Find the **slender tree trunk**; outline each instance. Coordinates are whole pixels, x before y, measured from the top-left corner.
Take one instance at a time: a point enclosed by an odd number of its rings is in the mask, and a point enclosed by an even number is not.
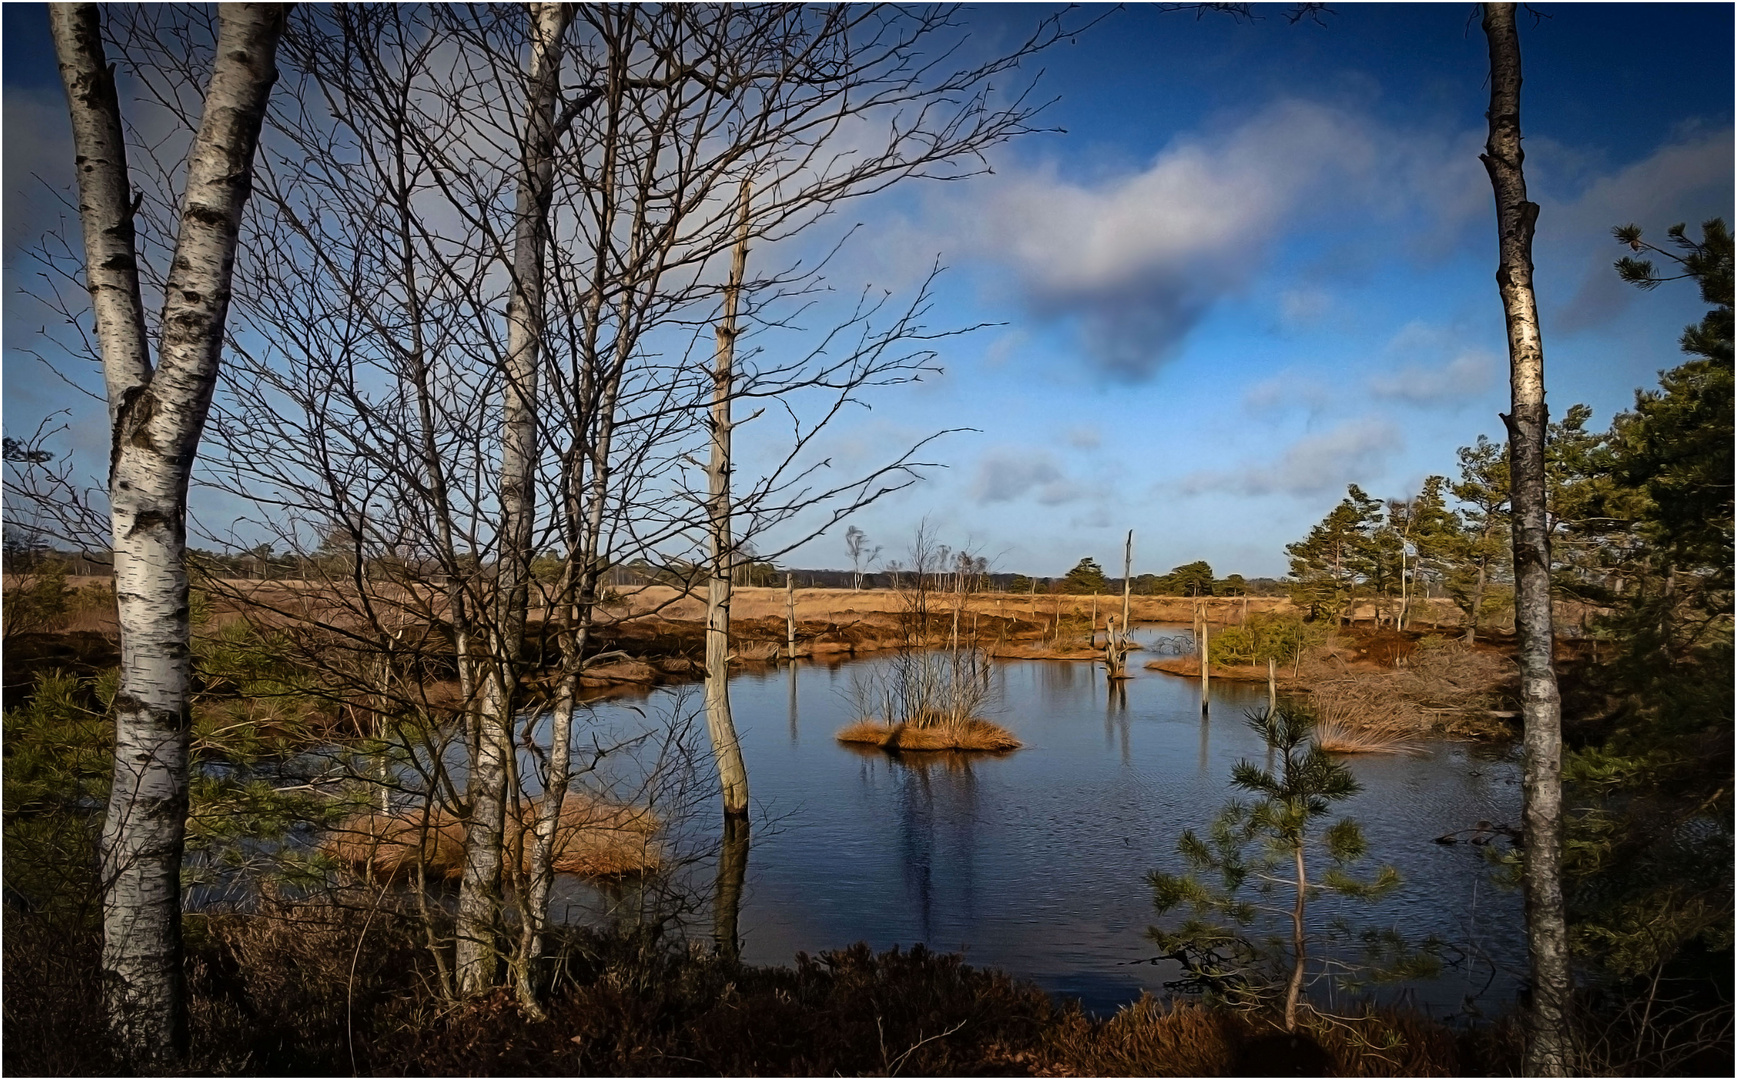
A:
[[[1531,968],[1531,999],[1527,1014],[1526,1072],[1532,1075],[1567,1076],[1572,1055],[1570,961],[1560,870],[1562,839],[1560,699],[1554,670],[1549,538],[1546,517],[1545,444],[1547,425],[1542,345],[1532,281],[1532,244],[1539,207],[1526,199],[1520,124],[1521,59],[1513,4],[1486,3],[1482,22],[1489,42],[1491,97],[1488,141],[1482,158],[1494,188],[1500,249],[1497,279],[1506,318],[1510,357],[1512,412],[1505,419],[1509,433],[1518,648],[1524,730],[1524,850],[1523,879]]]
[[[1269,697],[1268,712],[1269,716],[1276,712],[1276,659],[1269,656],[1268,670],[1268,681]]]
[[[1486,589],[1487,581],[1488,557],[1484,556],[1480,561],[1476,588],[1474,592],[1470,611],[1468,614],[1465,641],[1468,646],[1475,643],[1478,619]]]
[[[220,363],[237,240],[287,8],[244,3],[220,8],[217,49],[200,123],[189,153],[177,243],[166,286],[161,341],[154,369],[147,340],[135,248],[134,211],[118,95],[103,47],[98,6],[57,4],[50,6],[50,24],[69,105],[76,152],[86,277],[101,346],[112,436],[109,494],[121,647],[121,682],[113,704],[116,728],[114,775],[99,851],[103,898],[103,994],[107,1019],[123,1050],[140,1066],[166,1066],[185,1056],[187,1032],[180,936],[180,873],[188,803],[190,632],[185,527],[187,489]]]
[[[1129,529],[1125,546],[1124,571],[1124,590],[1122,610],[1121,628],[1124,635],[1128,634],[1131,628],[1131,568],[1134,531]]]
[[[797,627],[795,590],[793,573],[787,573],[787,620],[787,646],[786,651],[788,659],[792,660],[796,658]]]
[[[740,194],[738,233],[725,300],[723,319],[716,331],[717,347],[713,390],[711,455],[708,473],[710,492],[708,511],[711,536],[712,569],[708,594],[705,698],[708,728],[720,777],[726,818],[747,816],[748,782],[731,712],[728,684],[731,586],[730,569],[734,556],[731,523],[731,406],[736,319],[746,262],[751,189],[745,181]]]
[[[1200,661],[1200,679],[1201,711],[1204,716],[1209,710],[1209,681],[1210,675],[1209,628],[1206,614],[1203,608],[1201,620],[1201,632],[1199,641]]]
[[[1299,842],[1294,850],[1294,863],[1296,875],[1296,897],[1292,914],[1294,964],[1287,990],[1285,1010],[1285,1025],[1287,1031],[1295,1031],[1305,974],[1306,952],[1305,918],[1307,881],[1303,845]]]
[[[459,993],[470,997],[494,986],[497,965],[504,822],[510,776],[514,772],[513,727],[526,616],[535,514],[535,474],[538,458],[538,379],[543,332],[544,268],[548,212],[552,194],[554,113],[561,69],[561,40],[572,11],[566,4],[545,3],[531,8],[533,45],[527,82],[526,123],[514,211],[515,226],[507,309],[508,336],[504,372],[500,502],[501,524],[491,664],[484,694],[477,751],[468,782],[471,806],[457,916],[457,968]],[[506,853],[516,872],[522,864],[519,852]]]

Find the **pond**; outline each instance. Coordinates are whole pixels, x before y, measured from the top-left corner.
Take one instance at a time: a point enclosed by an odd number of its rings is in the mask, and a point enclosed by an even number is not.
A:
[[[812,953],[864,940],[877,949],[920,943],[1013,973],[1105,1013],[1178,976],[1174,962],[1141,963],[1158,951],[1143,935],[1154,918],[1148,872],[1181,869],[1174,842],[1186,827],[1203,831],[1229,795],[1229,770],[1239,758],[1262,762],[1266,747],[1245,724],[1245,711],[1265,705],[1265,686],[1220,681],[1213,687],[1209,718],[1201,719],[1197,682],[1144,670],[1137,652],[1132,680],[1111,691],[1098,666],[1080,662],[1028,660],[999,664],[996,721],[1019,736],[1026,748],[1006,755],[903,755],[841,745],[833,736],[850,721],[851,676],[874,658],[833,665],[803,663],[745,673],[732,680],[732,702],[754,795],[752,841],[739,924],[743,960],[751,963],[787,964],[798,950]],[[1519,823],[1519,759],[1511,748],[1438,741],[1417,756],[1359,756],[1346,759],[1363,791],[1335,809],[1361,822],[1374,859],[1393,864],[1405,879],[1400,891],[1373,905],[1328,902],[1311,908],[1312,923],[1343,914],[1357,927],[1395,929],[1414,942],[1432,934],[1451,944],[1442,976],[1405,990],[1406,999],[1440,1017],[1497,1009],[1512,999],[1525,963],[1519,893],[1496,885],[1482,846],[1435,844],[1436,836],[1483,821]],[[632,728],[650,715],[698,709],[700,696],[691,688],[593,705],[595,726]],[[565,902],[585,908],[585,887],[568,884]],[[1186,628],[1146,627],[1142,639],[1187,632]],[[703,865],[693,879],[711,881]]]

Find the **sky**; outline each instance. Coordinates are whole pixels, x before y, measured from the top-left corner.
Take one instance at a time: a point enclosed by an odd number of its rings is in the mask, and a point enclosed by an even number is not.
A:
[[[1500,431],[1508,385],[1491,190],[1478,156],[1486,134],[1488,51],[1472,4],[1337,5],[1317,23],[1287,24],[1284,5],[1254,5],[1255,22],[1129,6],[1047,52],[1015,78],[1036,78],[1045,129],[994,150],[990,174],[955,183],[913,183],[844,207],[830,228],[862,223],[830,272],[841,293],[873,285],[907,297],[937,260],[945,266],[926,322],[934,329],[983,327],[939,344],[940,375],[875,392],[836,423],[826,447],[840,473],[871,468],[902,446],[949,429],[925,450],[927,478],[850,518],[895,559],[925,517],[943,542],[986,555],[999,570],[1057,576],[1085,556],[1118,570],[1124,531],[1136,531],[1136,574],[1205,558],[1220,575],[1277,576],[1287,568],[1283,552],[1356,483],[1381,498],[1414,494],[1426,475],[1453,471],[1456,448]],[[1672,223],[1733,215],[1733,6],[1725,4],[1539,5],[1521,11],[1527,182],[1540,211],[1535,258],[1551,415],[1584,401],[1601,427],[1679,358],[1675,339],[1703,310],[1688,282],[1644,294],[1616,281],[1611,226],[1636,221],[1657,241]],[[52,317],[24,291],[35,280],[28,250],[61,215],[72,172],[65,109],[41,5],[4,5],[4,404],[6,433],[25,434],[56,409],[73,410],[66,444],[94,476],[105,454],[101,408],[49,368],[90,385],[39,333]],[[976,48],[1011,40],[1048,9],[990,4],[961,13]],[[801,567],[845,566],[843,522],[783,560]],[[752,462],[753,423],[737,432]]]

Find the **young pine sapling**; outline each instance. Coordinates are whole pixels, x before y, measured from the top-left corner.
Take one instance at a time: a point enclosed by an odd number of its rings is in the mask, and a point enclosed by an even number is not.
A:
[[[1250,714],[1249,722],[1269,748],[1268,769],[1243,760],[1232,769],[1232,786],[1255,797],[1252,803],[1233,798],[1224,807],[1204,838],[1186,830],[1177,844],[1189,871],[1179,876],[1156,871],[1149,876],[1160,916],[1186,905],[1190,916],[1173,930],[1151,928],[1148,935],[1185,969],[1181,986],[1212,990],[1234,1001],[1253,1004],[1266,998],[1257,972],[1270,961],[1281,971],[1288,953],[1290,971],[1285,982],[1284,1015],[1286,1030],[1295,1030],[1306,977],[1309,937],[1307,905],[1325,892],[1363,901],[1380,900],[1400,885],[1400,875],[1385,864],[1363,879],[1350,871],[1368,853],[1361,827],[1349,817],[1324,825],[1332,805],[1356,794],[1360,787],[1347,768],[1313,742],[1314,717],[1301,707],[1281,702],[1277,709]],[[1288,951],[1282,939],[1263,946],[1244,931],[1266,913],[1288,915],[1291,933]],[[1398,962],[1385,976],[1429,974],[1432,957],[1406,954],[1401,948]],[[1313,877],[1322,856],[1328,861],[1326,871]],[[1243,887],[1251,886],[1261,899],[1249,899]]]

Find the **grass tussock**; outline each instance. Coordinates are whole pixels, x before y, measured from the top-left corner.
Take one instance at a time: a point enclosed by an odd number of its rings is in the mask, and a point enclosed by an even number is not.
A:
[[[1376,721],[1356,727],[1335,718],[1327,718],[1317,721],[1313,733],[1313,741],[1325,752],[1340,754],[1370,754],[1413,755],[1423,753],[1423,747],[1409,739],[1418,732],[1412,727]]]
[[[938,751],[951,750],[1004,752],[1021,748],[1023,744],[1007,730],[987,720],[973,718],[962,721],[923,726],[904,723],[889,725],[873,720],[865,720],[852,724],[838,733],[837,738],[841,742],[871,745],[888,751]]]
[[[466,830],[464,824],[442,809],[384,814],[376,812],[349,818],[323,839],[320,850],[353,867],[371,869],[375,876],[389,880],[410,875],[420,863],[429,875],[454,879],[462,875]],[[591,877],[618,877],[653,872],[661,865],[661,854],[654,838],[661,822],[647,809],[608,802],[577,791],[564,799],[555,833],[553,864],[556,872]],[[508,815],[504,851],[518,853],[524,870],[528,872],[532,840],[526,830],[534,827],[539,804],[531,803]]]

